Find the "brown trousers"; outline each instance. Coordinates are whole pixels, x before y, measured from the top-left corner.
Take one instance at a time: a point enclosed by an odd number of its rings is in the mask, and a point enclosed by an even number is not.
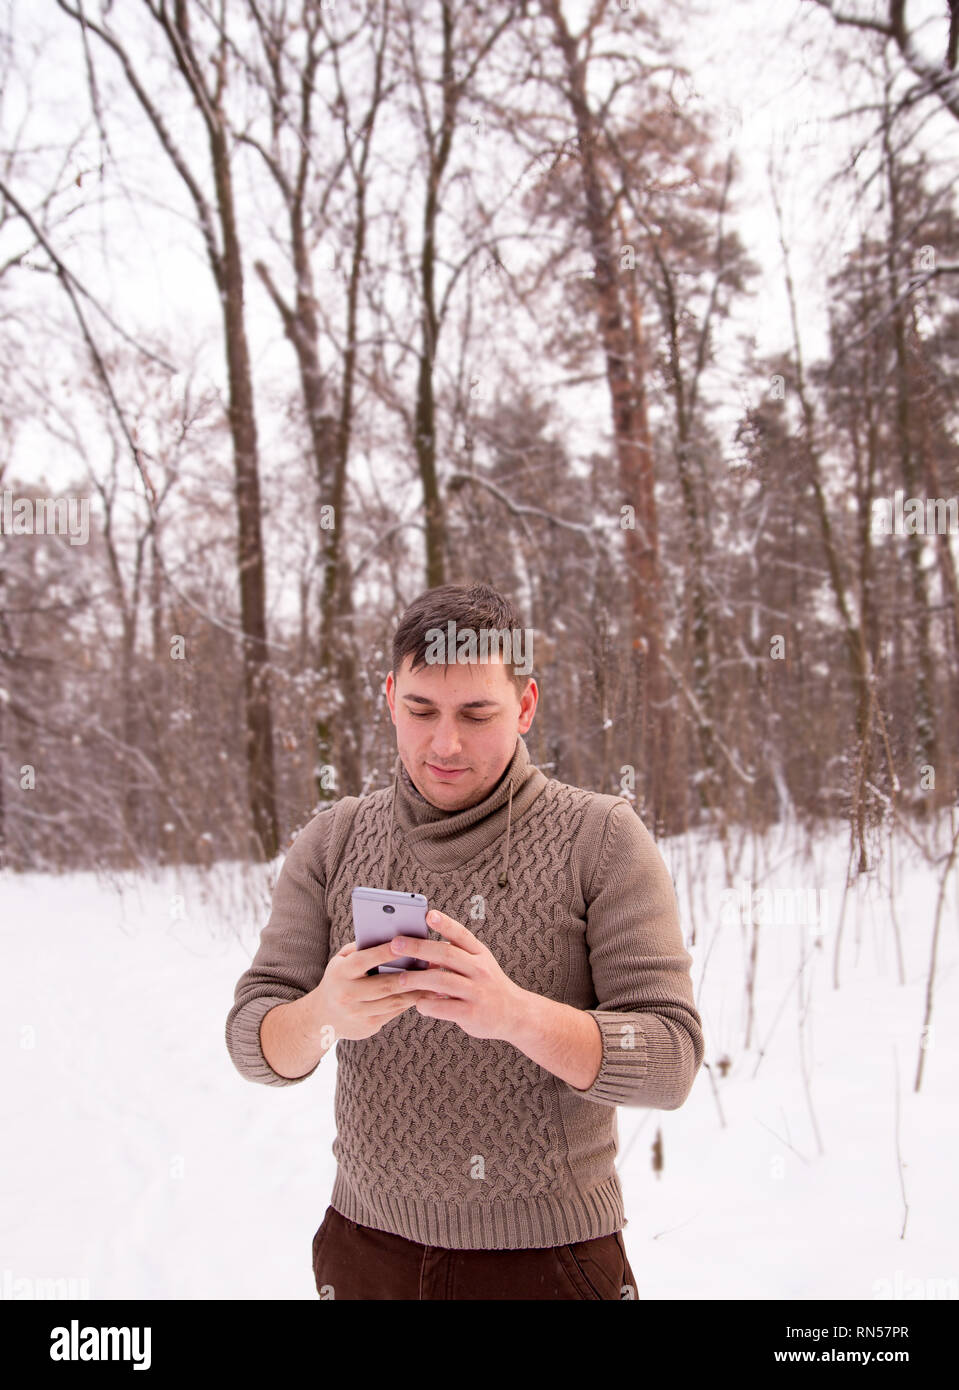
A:
[[[419,1243],[350,1221],[330,1205],[312,1241],[313,1272],[319,1297],[343,1300],[600,1300],[638,1299],[638,1290],[626,1253],[621,1230],[596,1239],[551,1247],[510,1250],[453,1250]]]

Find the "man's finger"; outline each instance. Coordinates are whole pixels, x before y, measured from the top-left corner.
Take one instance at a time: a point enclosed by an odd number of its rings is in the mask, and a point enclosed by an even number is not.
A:
[[[396,987],[400,993],[423,993],[433,997],[443,994],[447,997],[467,997],[463,992],[467,986],[468,977],[454,972],[441,970],[437,972],[424,972],[414,981],[403,981]],[[444,975],[443,980],[438,979],[438,972]]]
[[[471,963],[476,954],[448,941],[421,941],[418,937],[395,937],[391,945],[396,958],[401,955],[409,955],[424,961],[427,969],[416,973],[426,974],[437,969],[446,970],[461,977],[471,977],[474,969]]]
[[[392,950],[391,941],[358,950],[355,941],[351,944],[357,958],[351,965],[349,973],[356,979],[367,973],[373,968],[382,964],[392,964],[396,958]],[[345,948],[340,954],[347,954]]]
[[[426,918],[428,926],[446,938],[453,944],[468,952],[475,954],[482,954],[483,948],[482,943],[463,925],[445,914],[434,909],[429,911]]]

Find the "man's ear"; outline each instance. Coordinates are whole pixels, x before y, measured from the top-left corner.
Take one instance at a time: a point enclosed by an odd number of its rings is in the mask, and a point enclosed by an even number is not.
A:
[[[535,679],[531,677],[521,698],[520,705],[519,732],[525,734],[528,730],[532,723],[538,701],[538,689]]]
[[[384,686],[384,691],[390,712],[391,719],[394,725],[396,724],[395,711],[395,683],[392,669],[388,674]]]

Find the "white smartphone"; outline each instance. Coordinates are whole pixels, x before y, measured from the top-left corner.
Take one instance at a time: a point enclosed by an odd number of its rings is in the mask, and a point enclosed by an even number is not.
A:
[[[416,936],[428,940],[429,933],[426,922],[427,898],[421,894],[358,886],[353,889],[351,897],[355,939],[360,950],[385,943],[398,935]],[[366,973],[395,973],[399,971],[429,968],[429,962],[409,956],[400,956],[391,964],[374,967]]]

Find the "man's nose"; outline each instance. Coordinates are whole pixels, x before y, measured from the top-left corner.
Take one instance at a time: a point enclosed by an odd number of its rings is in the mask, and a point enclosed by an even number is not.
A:
[[[433,744],[434,754],[440,762],[457,756],[461,746],[458,732],[454,723],[451,721],[447,724],[442,723],[434,732]]]

